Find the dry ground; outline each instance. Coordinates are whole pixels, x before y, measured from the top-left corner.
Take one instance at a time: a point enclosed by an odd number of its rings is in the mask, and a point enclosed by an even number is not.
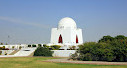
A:
[[[99,61],[78,61],[68,60],[67,58],[63,58],[61,59],[56,59],[44,60],[44,62],[49,62],[62,63],[67,63],[80,64],[88,64],[101,65],[127,65],[127,62],[113,62]]]

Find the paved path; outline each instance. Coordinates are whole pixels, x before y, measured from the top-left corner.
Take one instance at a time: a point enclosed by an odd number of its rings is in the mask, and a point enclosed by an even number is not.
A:
[[[127,65],[127,62],[112,62],[98,61],[79,61],[67,60],[67,58],[63,58],[65,59],[53,59],[42,61],[43,62],[49,62],[62,63],[68,63],[81,64],[89,64],[102,65]]]
[[[21,56],[9,55],[0,55],[0,59],[2,57],[28,57],[26,56]]]

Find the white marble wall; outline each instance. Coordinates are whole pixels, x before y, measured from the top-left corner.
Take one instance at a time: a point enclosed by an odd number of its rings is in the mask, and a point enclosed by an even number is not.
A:
[[[53,57],[68,57],[76,52],[76,50],[51,50],[55,53],[53,53]]]
[[[7,54],[7,55],[13,52],[14,50],[0,50],[1,51],[2,51],[2,54],[0,55],[5,55],[6,52]]]

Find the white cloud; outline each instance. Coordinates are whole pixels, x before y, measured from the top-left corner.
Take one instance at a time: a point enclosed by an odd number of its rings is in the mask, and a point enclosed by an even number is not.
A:
[[[0,20],[8,21],[10,23],[14,23],[19,24],[32,26],[41,28],[45,28],[46,29],[52,27],[47,25],[37,23],[31,22],[27,22],[23,21],[20,19],[15,19],[13,18],[0,16]]]

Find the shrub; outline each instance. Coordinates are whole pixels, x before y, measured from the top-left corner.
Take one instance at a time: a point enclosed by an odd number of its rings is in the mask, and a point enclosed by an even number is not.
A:
[[[0,51],[0,56],[2,53],[2,51]]]
[[[74,53],[76,54],[72,54],[69,59],[78,60],[77,58],[79,57],[78,54],[79,53]]]
[[[4,47],[0,47],[0,50],[6,49]]]
[[[38,43],[38,47],[41,47],[43,45],[39,44]]]
[[[0,45],[3,45],[3,43],[0,43]]]
[[[34,55],[35,56],[52,56],[52,54],[53,52],[48,49],[50,48],[43,47],[39,47],[35,50]]]
[[[28,45],[28,47],[31,47],[31,45]]]
[[[9,50],[9,48],[5,48],[5,50]]]
[[[82,54],[81,58],[83,61],[87,61],[85,60],[90,61],[93,59],[93,58],[91,53],[87,53],[83,55]]]
[[[66,50],[64,49],[58,49],[61,50]]]
[[[43,44],[43,47],[49,48],[50,47],[45,44]]]
[[[70,48],[70,50],[76,50],[76,46],[72,46],[68,48]]]
[[[6,50],[4,55],[8,55],[7,54]]]
[[[0,47],[0,50],[9,50],[7,47],[6,49],[4,45],[3,47]]]
[[[4,48],[6,49],[1,49],[4,50],[9,50],[9,48]]]
[[[12,46],[12,49],[16,48],[14,47],[16,46]]]
[[[0,47],[0,50],[4,49],[2,48],[4,47]]]
[[[3,49],[5,49],[5,46],[3,46]]]
[[[20,49],[23,47],[19,46],[19,50]]]
[[[51,48],[53,50],[60,50],[58,49],[62,46],[56,45],[52,45]]]
[[[32,47],[36,47],[37,46],[33,44]]]

